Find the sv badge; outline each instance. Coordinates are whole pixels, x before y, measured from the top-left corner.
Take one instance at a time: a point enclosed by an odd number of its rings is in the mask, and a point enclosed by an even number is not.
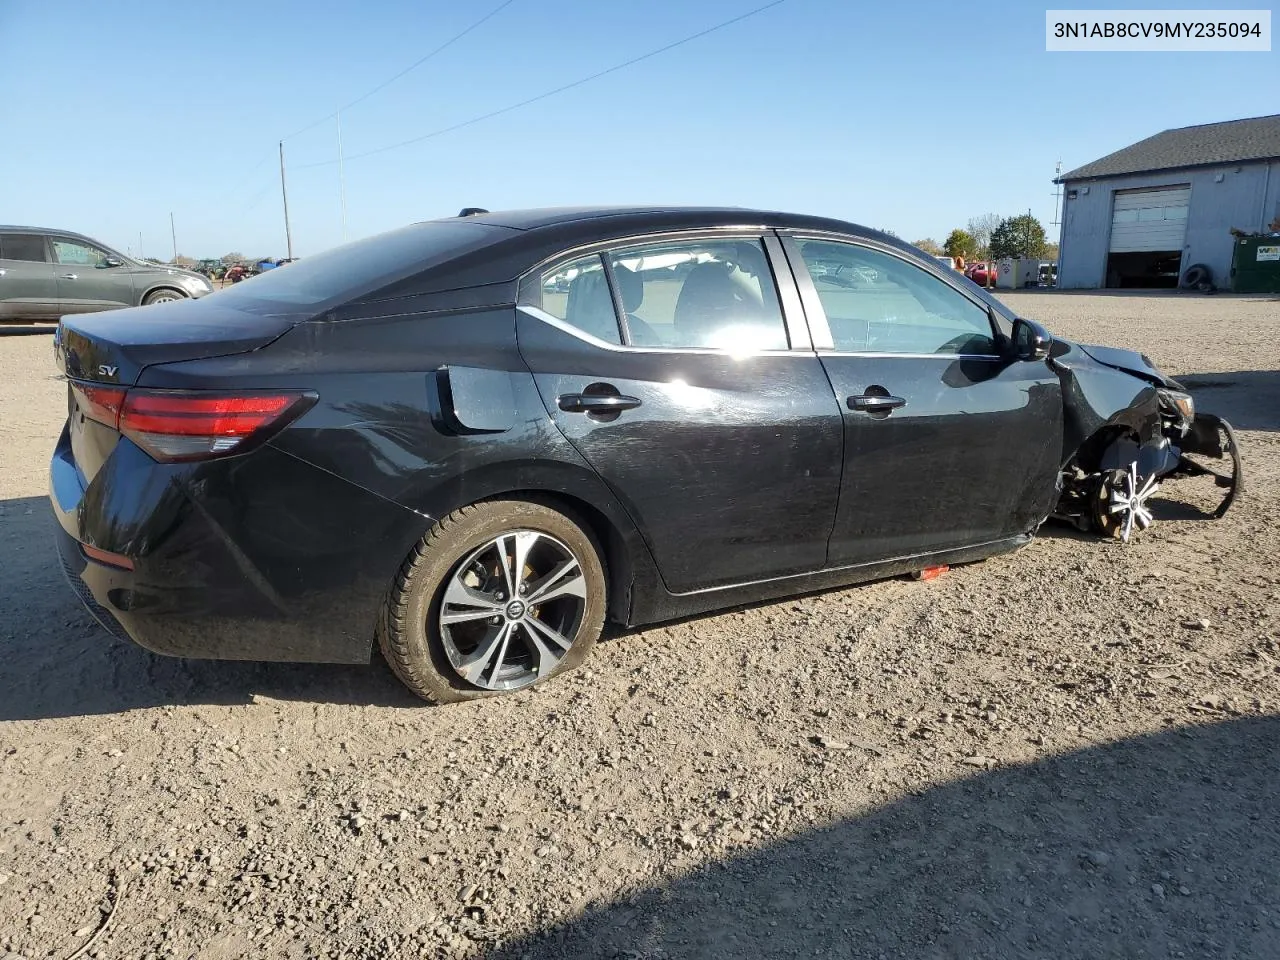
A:
[[[100,376],[113,378],[117,375],[118,368],[117,366],[109,365],[99,365],[97,372]]]

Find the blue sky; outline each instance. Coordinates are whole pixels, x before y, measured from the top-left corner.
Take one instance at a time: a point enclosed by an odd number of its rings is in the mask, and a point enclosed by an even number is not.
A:
[[[632,67],[530,106],[418,144],[361,159],[353,155],[461,122],[601,70],[759,6],[766,0],[517,0],[447,50],[342,115],[349,239],[475,205],[498,208],[593,203],[702,203],[768,207],[829,215],[894,230],[908,240],[938,237],[977,214],[1032,211],[1047,223],[1053,217],[1053,164],[1075,167],[1164,128],[1279,112],[1280,54],[1049,54],[1044,51],[1044,6],[1022,2],[971,4],[936,2],[866,4],[849,0],[793,0]],[[136,254],[170,256],[169,212],[175,216],[181,254],[284,255],[276,142],[371,89],[498,6],[501,0],[371,0],[367,3],[281,0],[258,4],[96,3],[0,0],[0,221],[74,229]],[[330,120],[285,142],[295,254],[306,256],[342,240],[335,124]]]

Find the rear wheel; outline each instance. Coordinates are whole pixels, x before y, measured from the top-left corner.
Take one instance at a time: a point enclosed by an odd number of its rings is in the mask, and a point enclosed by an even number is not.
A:
[[[143,300],[143,305],[151,305],[160,303],[171,302],[186,299],[185,295],[175,290],[169,289],[161,289],[150,292]]]
[[[459,509],[436,524],[401,567],[377,627],[380,646],[391,668],[416,695],[438,702],[471,700],[521,689],[578,666],[597,640],[603,625],[606,602],[606,579],[597,544],[584,527],[566,515],[541,504],[522,501],[488,501]]]

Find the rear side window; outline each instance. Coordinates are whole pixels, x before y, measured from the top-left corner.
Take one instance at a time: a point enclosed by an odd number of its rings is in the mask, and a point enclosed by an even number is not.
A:
[[[757,239],[717,239],[667,241],[621,248],[564,262],[542,272],[531,298],[547,313],[600,340],[639,347],[716,349],[734,352],[788,348],[789,343],[776,288],[762,243]]]
[[[48,262],[44,235],[12,233],[11,234],[0,234],[0,259],[35,262]]]
[[[607,256],[625,311],[630,343],[639,346],[741,350],[788,349],[788,340],[777,293],[762,244],[757,240],[674,241],[616,250]]]
[[[487,246],[511,232],[503,228],[465,220],[443,220],[416,224],[299,259],[282,268],[273,269],[214,294],[224,302],[235,302],[244,309],[252,309],[260,302],[310,306],[329,302],[338,303],[364,295],[465,254]]]
[[[622,340],[612,297],[602,258],[598,254],[580,258],[554,268],[542,276],[541,303],[544,311],[593,337],[610,343],[621,344]]]

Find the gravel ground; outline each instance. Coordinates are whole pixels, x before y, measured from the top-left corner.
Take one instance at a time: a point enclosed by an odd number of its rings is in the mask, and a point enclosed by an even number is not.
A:
[[[1223,522],[1206,519],[1217,495],[1201,480],[1168,485],[1156,526],[1125,547],[1047,527],[1028,548],[923,583],[896,579],[613,636],[576,676],[497,702],[429,708],[408,697],[380,661],[363,668],[163,660],[101,634],[63,583],[52,550],[43,472],[66,404],[45,336],[0,337],[0,827],[0,956],[68,958],[106,926],[86,954],[99,957],[896,957],[1280,957],[1280,640],[1280,300],[1261,298],[1008,294],[1015,308],[1069,337],[1141,348],[1241,428],[1249,491]]]

